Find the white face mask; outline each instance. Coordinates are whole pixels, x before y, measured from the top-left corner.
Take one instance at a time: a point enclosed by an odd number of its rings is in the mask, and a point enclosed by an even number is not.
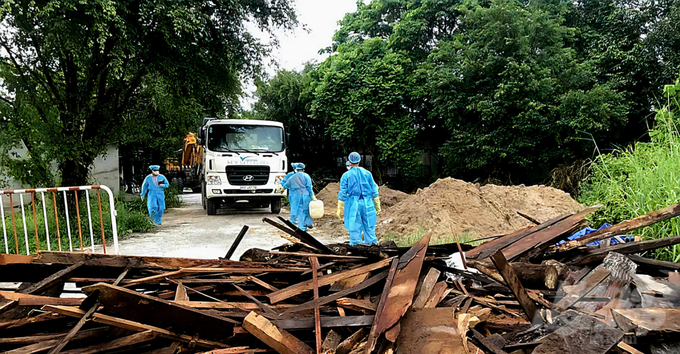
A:
[[[157,176],[159,175],[159,171],[155,170],[153,172],[152,170],[152,175]]]

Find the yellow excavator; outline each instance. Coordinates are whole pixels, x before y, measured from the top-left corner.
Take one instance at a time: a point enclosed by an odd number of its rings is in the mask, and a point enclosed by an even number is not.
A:
[[[193,133],[188,133],[184,139],[180,158],[167,158],[165,162],[166,172],[166,177],[170,180],[171,184],[177,185],[181,193],[186,186],[194,191],[199,191],[201,185],[199,172],[200,164],[202,160],[203,147],[198,142],[197,134]]]

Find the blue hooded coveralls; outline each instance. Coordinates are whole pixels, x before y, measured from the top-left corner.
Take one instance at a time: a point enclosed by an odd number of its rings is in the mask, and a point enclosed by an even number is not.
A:
[[[290,216],[289,220],[294,224],[297,224],[297,216],[296,218],[297,210],[297,203],[294,203],[295,199],[295,198],[289,190],[288,195],[288,200],[290,207]],[[281,181],[281,185],[285,188],[287,189],[287,181],[296,173],[294,172],[289,172]]]
[[[312,219],[309,213],[309,204],[312,200],[313,192],[311,179],[309,175],[301,171],[296,172],[282,185],[289,190],[289,201],[291,205],[291,221],[293,222],[294,218],[297,219],[299,229],[305,231],[306,231],[308,225],[312,225]]]
[[[145,179],[142,186],[141,196],[144,197],[148,191],[147,202],[147,206],[150,217],[155,224],[160,225],[162,222],[162,217],[163,213],[166,208],[165,203],[164,189],[169,188],[169,182],[164,176],[159,174],[154,182],[154,178],[153,174],[149,174]],[[159,181],[164,181],[165,184],[159,185]]]
[[[360,167],[353,167],[342,175],[340,182],[340,188],[338,196],[338,200],[345,202],[344,209],[344,224],[350,235],[350,245],[355,245],[360,243],[373,244],[377,244],[377,238],[375,232],[375,228],[377,221],[377,216],[373,199],[379,196],[378,187],[369,171]],[[363,241],[361,235],[363,231],[364,238]]]

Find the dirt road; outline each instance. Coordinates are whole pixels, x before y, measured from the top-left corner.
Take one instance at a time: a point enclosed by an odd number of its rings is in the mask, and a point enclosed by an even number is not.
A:
[[[121,254],[126,255],[181,257],[212,259],[225,256],[233,241],[243,226],[247,225],[251,227],[232,257],[236,261],[243,252],[251,248],[257,248],[268,249],[289,242],[279,236],[285,234],[272,226],[261,221],[263,217],[274,217],[267,209],[242,210],[220,209],[218,215],[208,216],[201,206],[200,194],[185,194],[181,196],[183,203],[182,207],[168,210],[163,217],[163,224],[151,232],[147,233],[129,235],[119,243]],[[343,242],[347,240],[330,239],[321,231],[313,228],[310,233],[324,243],[337,242]],[[281,214],[288,219],[289,211],[284,209]]]

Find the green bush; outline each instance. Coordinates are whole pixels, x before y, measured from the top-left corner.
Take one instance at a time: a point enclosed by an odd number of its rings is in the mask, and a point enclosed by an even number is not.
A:
[[[603,208],[592,216],[591,221],[598,225],[605,221],[612,223],[621,222],[676,203],[680,200],[680,135],[678,129],[680,82],[667,86],[664,91],[667,96],[667,104],[656,112],[655,125],[649,132],[651,142],[640,142],[609,154],[603,154],[596,157],[592,165],[592,174],[581,187],[579,202],[590,205],[602,204]],[[634,231],[645,239],[656,239],[671,236],[680,235],[680,219],[676,218]],[[657,250],[652,254],[655,258],[677,262],[680,261],[680,247],[676,246]]]

